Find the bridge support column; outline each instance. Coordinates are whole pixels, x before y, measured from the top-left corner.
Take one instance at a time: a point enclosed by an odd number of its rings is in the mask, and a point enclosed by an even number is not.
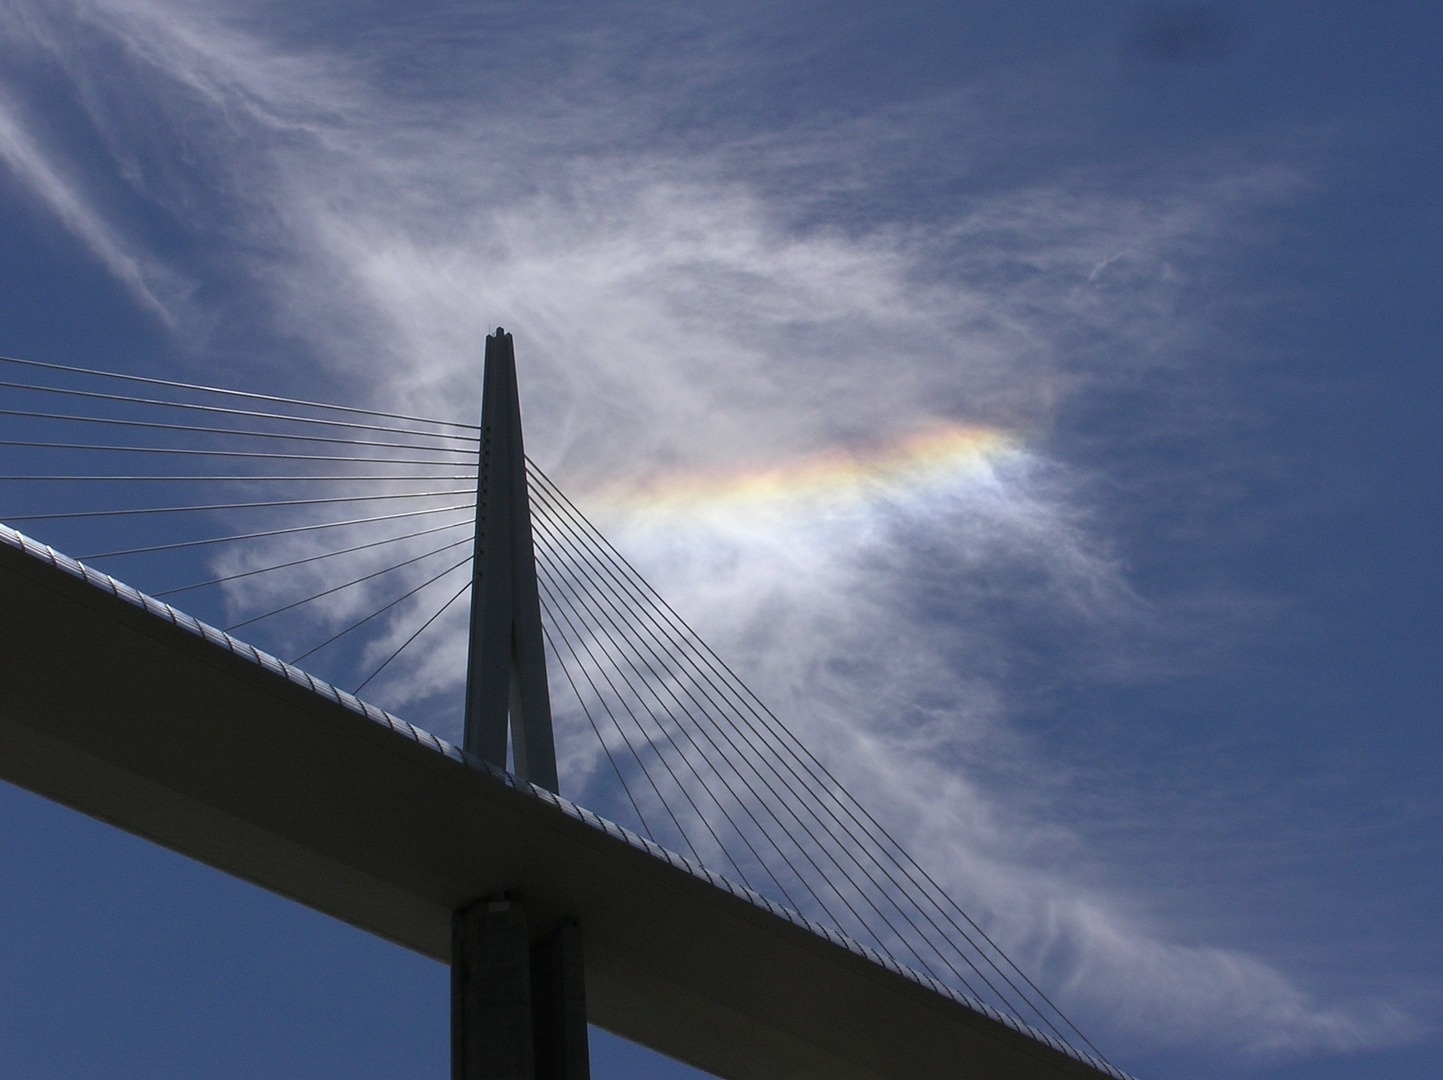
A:
[[[580,931],[574,924],[565,924],[547,941],[532,947],[525,912],[519,903],[505,898],[480,900],[454,913],[451,975],[452,995],[452,1080],[590,1080]]]
[[[532,984],[537,1080],[589,1080],[589,1053],[580,930],[573,922],[562,925],[552,939],[532,950]]]

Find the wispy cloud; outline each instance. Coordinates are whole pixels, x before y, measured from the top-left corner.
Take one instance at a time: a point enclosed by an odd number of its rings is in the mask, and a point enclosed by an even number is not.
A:
[[[175,323],[171,311],[157,294],[157,286],[171,286],[165,291],[174,293],[175,277],[163,270],[163,265],[124,240],[81,192],[63,176],[61,171],[17,119],[13,104],[0,99],[0,158],[14,175],[103,266],[131,292],[140,305],[170,324]]]
[[[1066,790],[1016,726],[1015,670],[1040,651],[1070,674],[1147,665],[1149,637],[1174,616],[1134,590],[1082,474],[1051,446],[1051,420],[1067,401],[1168,366],[1211,331],[1182,301],[1197,298],[1193,267],[1227,257],[1226,230],[1294,181],[1271,163],[1152,162],[1125,177],[1079,166],[997,183],[971,174],[967,153],[938,150],[925,168],[968,175],[952,196],[930,195],[928,214],[887,214],[888,198],[846,196],[899,185],[882,147],[997,144],[999,119],[968,97],[855,118],[699,138],[656,120],[686,80],[622,94],[588,60],[589,36],[544,29],[572,59],[556,81],[504,92],[494,82],[429,78],[406,64],[409,38],[330,51],[260,33],[247,9],[114,0],[58,10],[11,2],[6,32],[46,50],[81,88],[79,98],[133,188],[172,212],[213,254],[184,272],[217,275],[262,303],[266,340],[294,342],[320,370],[377,402],[464,420],[476,410],[482,336],[499,321],[517,334],[530,451],[602,518],[627,550],[848,783],[1012,950],[1031,962],[1077,1010],[1144,1041],[1262,1053],[1347,1049],[1410,1038],[1412,1023],[1383,1004],[1317,1004],[1277,969],[1238,950],[1177,945],[1129,891],[1125,867],[1082,882],[1089,854],[1066,824]],[[613,484],[712,469],[750,469],[900,439],[937,424],[1007,431],[1011,454],[911,502],[882,495],[837,515],[705,515],[658,522],[605,499]],[[153,306],[154,254],[134,254],[9,113],[0,113],[0,155],[116,275]],[[459,688],[464,668],[458,607],[428,648],[404,655],[378,686],[393,703],[429,706]],[[365,659],[383,660],[434,607],[429,599],[399,606]],[[332,598],[308,628],[338,629],[382,595],[372,586]],[[248,587],[231,593],[236,612],[257,612],[280,598]],[[599,762],[572,733],[566,743],[574,770],[593,774]],[[448,63],[482,57],[463,34]],[[298,592],[327,583],[313,573],[284,583]]]

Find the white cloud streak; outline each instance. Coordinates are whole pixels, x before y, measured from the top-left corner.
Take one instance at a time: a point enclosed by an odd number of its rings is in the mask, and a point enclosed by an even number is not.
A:
[[[169,325],[175,323],[170,310],[157,294],[156,285],[168,277],[154,260],[138,255],[135,251],[62,173],[17,119],[13,104],[0,99],[0,158],[19,181],[53,213],[63,227],[77,239],[135,298],[140,305]]]

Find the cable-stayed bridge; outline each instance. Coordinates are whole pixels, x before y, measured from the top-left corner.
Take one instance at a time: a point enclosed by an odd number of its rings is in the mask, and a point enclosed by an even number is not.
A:
[[[0,481],[0,592],[6,608],[0,711],[0,776],[452,965],[455,1078],[586,1077],[586,1020],[724,1077],[1124,1077],[652,587],[523,450],[511,335],[489,337],[480,425],[17,359],[0,361],[7,466]],[[463,746],[454,746],[360,698],[400,660],[443,648],[465,616],[470,599]],[[613,779],[600,816],[559,794],[556,730],[585,743]],[[174,607],[184,599],[222,613],[223,631]],[[262,634],[285,659],[240,640]],[[145,581],[145,594],[102,570]]]

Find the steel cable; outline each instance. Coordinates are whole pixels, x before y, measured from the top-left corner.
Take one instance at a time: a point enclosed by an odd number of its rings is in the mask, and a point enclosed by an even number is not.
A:
[[[700,861],[695,848],[687,834],[680,824],[642,758],[631,742],[605,697],[596,686],[586,665],[581,662],[573,644],[561,628],[560,623],[556,623],[558,631],[595,695],[625,743],[654,792],[663,809],[671,820],[683,842],[691,851],[693,856]],[[543,575],[538,575],[538,584],[543,595],[549,597],[550,591]],[[550,612],[555,622],[559,609],[553,600]],[[571,627],[570,619],[561,613],[561,618]],[[572,626],[572,637],[579,637]]]
[[[283,606],[230,625],[224,628],[227,633],[264,620],[343,590],[350,587],[395,571],[472,541],[467,537],[423,554],[311,595]]]
[[[1007,984],[1028,1005],[1030,1010],[1064,1043],[1068,1042],[1067,1038],[1060,1032],[1041,1008],[1029,1000],[1027,996],[981,947],[972,940],[965,930],[961,928],[951,916],[939,903],[936,896],[941,896],[944,901],[976,931],[991,948],[1048,1006],[1097,1056],[1099,1060],[1111,1067],[1101,1053],[1076,1026],[1047,996],[986,933],[931,877],[872,816],[864,807],[848,794],[838,781],[826,769],[784,725],[745,686],[730,668],[714,654],[686,623],[629,565],[625,563],[634,578],[655,597],[654,603],[659,602],[660,607],[664,607],[702,648],[714,658],[713,670],[717,670],[716,663],[720,665],[727,675],[770,717],[780,731],[798,747],[822,771],[830,783],[821,786],[827,793],[864,831],[864,835],[884,853],[913,884],[939,913],[978,953],[979,957],[997,972]],[[625,564],[624,559],[584,517],[546,477],[543,472],[541,476],[572,509],[585,525]],[[874,836],[865,832],[865,828],[845,803],[851,802],[873,825],[891,847],[896,849],[896,855]],[[919,908],[920,912],[929,924],[937,926],[925,909]],[[964,952],[959,954],[975,972],[976,967]],[[796,752],[784,741],[783,746],[793,757],[797,757]],[[922,876],[926,883],[919,882],[912,874],[913,869]],[[803,759],[797,758],[815,779],[815,775]],[[1006,997],[997,992],[995,987],[992,987],[999,999],[1005,1001]],[[901,855],[910,868],[897,860],[897,855]],[[838,790],[847,796],[845,802],[838,797]],[[756,709],[748,702],[747,706],[756,716]],[[869,857],[875,862],[877,856],[869,851]],[[978,971],[979,975],[991,986],[985,975]],[[539,473],[534,464],[530,463],[532,468]],[[747,699],[743,697],[744,704]]]
[[[1031,1011],[1035,1013],[1043,1020],[1044,1024],[1049,1024],[1045,1015],[1033,1005],[1029,1002],[1030,1010],[1018,1010],[1016,1004],[1008,1002],[1007,996],[998,990],[996,986],[992,984],[991,980],[981,970],[977,968],[975,963],[964,953],[959,950],[958,954],[963,961],[982,979],[985,985],[987,985],[997,999],[1007,1005],[1008,1008],[1013,1011]],[[647,589],[650,593],[655,594],[655,590],[650,587],[640,575],[635,572],[634,568],[631,568],[629,563],[625,565],[630,572],[628,576],[638,582]],[[996,965],[989,960],[988,959],[985,952],[981,950],[977,945],[968,938],[965,931],[963,931],[959,928],[957,928],[958,932],[962,934],[965,939],[969,940],[969,944],[972,944],[974,948],[978,951],[979,957],[996,969]],[[585,521],[584,516],[580,519],[590,528],[592,532],[595,532],[597,537],[601,539],[605,543],[607,548],[619,558],[619,553],[616,553],[615,550],[595,528],[596,527],[590,525],[590,523]],[[951,963],[946,960],[945,956],[939,953],[939,959],[942,959],[958,978],[962,980],[965,986],[967,985],[965,977],[962,976]],[[835,818],[835,814],[832,814],[833,818],[848,836],[848,837],[854,840],[860,839],[846,827],[845,823]],[[938,932],[942,934],[944,940],[947,940],[947,935],[938,928],[936,926],[935,922],[932,921],[930,917],[926,915],[925,911],[922,911],[923,916]],[[694,631],[691,631],[689,625],[686,630],[695,641],[705,647],[704,642],[701,642],[700,638],[696,636]],[[763,757],[763,761],[775,772],[775,767],[768,758]],[[1018,993],[1019,996],[1024,1002],[1028,1002],[1025,994],[1023,994],[1014,987],[1014,992]],[[779,776],[779,778],[788,789],[792,791],[796,798],[796,794],[795,789],[791,789],[790,785],[786,783],[784,779]],[[892,879],[890,873],[886,873],[885,867],[882,867],[885,875],[895,883],[895,879]],[[550,486],[557,491],[555,492],[564,499],[564,495],[559,492],[559,489],[555,489],[554,483]],[[802,783],[805,791],[805,783],[800,777],[796,777],[800,783]],[[755,734],[759,734],[752,725],[748,724],[748,727],[752,729]],[[935,944],[928,944],[935,952],[936,948]],[[875,856],[869,853],[869,857],[873,859],[874,862],[876,862]],[[790,769],[788,765],[789,771],[793,771],[793,775],[796,776],[795,771]],[[578,517],[580,517],[579,510],[575,512]],[[952,948],[956,949],[955,942]],[[667,606],[668,610],[671,610],[668,604]],[[715,684],[711,684],[713,687],[715,690]],[[910,917],[906,921],[911,922]],[[911,947],[908,945],[909,951],[911,951]],[[745,723],[745,717],[742,717],[742,718]],[[574,504],[571,504],[573,508],[574,510]],[[812,809],[808,806],[809,811]],[[709,648],[706,652],[710,652]],[[706,679],[710,683],[710,679]],[[815,811],[811,811],[815,815]],[[735,711],[734,706],[732,711]],[[701,674],[705,677],[704,673]],[[695,667],[695,664],[691,665]],[[805,804],[805,800],[802,800]],[[871,879],[875,882],[875,879]],[[955,928],[955,922],[953,924]],[[911,924],[915,927],[915,924]],[[1000,970],[998,974],[1001,974]],[[1010,986],[1010,980],[1008,980]],[[671,613],[675,614],[674,611]],[[833,838],[835,841],[835,836]],[[567,500],[568,504],[569,500]]]
[[[737,793],[699,746],[688,732],[678,724],[679,729],[683,732],[696,750],[702,755],[702,759],[712,765],[712,769],[735,803],[742,808],[761,834],[776,852],[797,880],[811,894],[813,899],[823,911],[827,913],[829,918],[833,917],[827,906],[815,893],[811,888],[804,875],[800,874],[770,832],[755,818],[747,801],[739,797]],[[788,903],[795,907],[795,902],[789,895],[785,887],[771,869],[767,862],[755,849],[746,833],[736,825],[729,813],[713,795],[713,800],[718,802],[718,806],[726,818],[728,823],[747,847],[759,866],[767,873],[782,892]],[[698,729],[712,746],[718,759],[726,760],[724,753],[715,744],[691,715],[684,705],[669,688],[668,692],[680,710],[691,718]],[[750,783],[745,776],[733,768],[742,782],[747,788],[759,805],[765,806],[764,802],[751,787]],[[805,852],[782,823],[778,821],[778,825],[789,842],[806,856]],[[708,790],[708,794],[712,794],[709,788],[689,759],[682,755],[688,766]],[[652,680],[648,680],[638,672],[639,680],[648,685],[653,681],[659,682],[655,672],[647,665]],[[548,535],[550,531],[544,518],[538,519],[542,529]],[[663,710],[667,708],[653,690],[653,695],[656,699],[658,704]],[[607,621],[620,633],[615,621],[608,617]],[[546,554],[542,554],[540,558],[545,558]],[[699,709],[701,706],[693,700]]]
[[[157,598],[224,583],[244,578],[385,545],[464,526],[474,526],[472,518],[452,523],[354,546],[273,565],[222,576],[205,581],[153,593]]]
[[[466,590],[472,587],[473,582],[467,581],[451,599],[429,618],[423,624],[352,692],[357,695],[377,676],[448,609],[455,603]]]
[[[246,474],[143,474],[118,475],[86,474],[44,475],[40,474],[0,475],[0,482],[20,481],[67,482],[169,482],[173,481],[194,482],[335,482],[339,481],[362,482],[388,481],[395,482],[476,480],[475,473],[467,474],[437,474],[427,475],[405,474],[377,475],[351,474],[278,474],[268,475]]]
[[[604,752],[641,826],[644,835],[655,844],[655,838],[608,744],[604,738],[560,653],[556,646],[550,630],[543,621],[542,627],[545,640],[553,656],[557,658],[558,664],[580,707]]]
[[[642,702],[640,693],[636,689],[634,684],[626,677],[625,673],[621,672],[623,679],[652,718],[658,729],[677,753],[679,758],[693,774],[720,811],[728,824],[736,835],[740,838],[751,853],[760,867],[770,873],[765,863],[752,846],[750,840],[746,835],[736,824],[726,807],[713,791],[709,785],[684,752],[678,747],[667,731],[664,723],[649,707]],[[638,676],[638,680],[642,685],[646,686],[659,707],[666,713],[666,706],[647,680],[633,666],[631,671]],[[714,769],[718,778],[727,789],[733,800],[739,805],[745,805],[736,795],[727,784],[724,778]],[[570,584],[566,584],[566,588],[574,600],[578,599],[576,591]],[[561,572],[553,565],[549,567],[549,571],[553,576],[554,581]],[[739,873],[743,874],[742,883],[752,888],[743,871],[737,866]],[[574,581],[574,575],[566,574],[567,581]],[[717,842],[720,849],[725,850],[725,847],[718,838]],[[736,866],[735,860],[728,853],[727,858]],[[701,752],[699,747],[692,741],[693,748]],[[602,631],[603,641],[606,637],[604,630]],[[776,882],[779,888],[783,888],[780,882]],[[702,760],[706,760],[704,752]],[[576,610],[573,604],[572,610]],[[713,833],[713,838],[717,839]],[[540,557],[545,558],[544,554]]]
[[[375,447],[392,449],[430,451],[452,454],[474,454],[474,448],[468,445],[455,447],[423,445],[390,441],[360,439],[321,435],[310,435],[291,432],[271,432],[232,428],[215,428],[198,425],[183,425],[121,418],[0,409],[0,415],[24,418],[76,423],[92,423],[112,426],[230,437],[243,437]]]
[[[357,421],[334,420],[292,414],[228,408],[200,403],[121,395],[63,387],[5,381],[0,381],[0,388],[12,389],[126,404],[177,409],[211,414],[293,422],[383,433],[415,435],[426,437],[450,439],[476,443],[480,436],[369,424]]]
[[[440,459],[410,458],[401,459],[366,455],[332,455],[290,454],[275,452],[220,450],[216,449],[70,443],[30,440],[2,439],[0,445],[44,449],[97,451],[110,453],[127,452],[251,459],[421,465],[435,468],[456,466],[461,463]]]
[[[702,703],[698,702],[687,685],[685,679],[676,672],[668,668],[668,674],[682,687],[683,691],[701,713],[708,718],[734,754],[729,756],[721,749],[696,719],[695,715],[677,698],[674,690],[668,690],[678,706],[697,726],[698,730],[712,748],[718,758],[727,762],[751,795],[767,812],[786,837],[798,850],[831,890],[839,898],[856,920],[858,925],[869,930],[867,920],[860,915],[846,895],[836,884],[828,873],[817,864],[807,849],[799,843],[785,824],[752,785],[746,774],[739,769],[734,758],[743,752],[721,726],[715,717],[708,714]],[[886,913],[879,908],[872,894],[860,886],[827,845],[821,842],[797,813],[791,802],[777,792],[763,772],[757,772],[758,778],[766,789],[803,831],[814,846],[835,868],[851,888],[855,895],[860,896],[887,928],[895,941],[900,942],[929,975],[937,977],[930,964],[898,930]],[[810,807],[807,800],[803,794],[791,788],[784,778],[773,769],[774,773],[795,802],[801,804],[812,816],[826,833],[831,841],[846,850],[846,847],[819,816]],[[965,977],[948,962],[946,958],[916,925],[905,911],[893,901],[892,906],[916,933],[922,936],[928,946],[952,971],[954,975],[968,987],[969,992],[973,992]],[[728,791],[747,812],[753,823],[772,844],[795,875],[796,871],[765,828],[751,813],[745,801],[738,799],[735,792],[727,781],[718,774]],[[866,868],[853,856],[851,860],[866,877],[874,889],[882,890],[881,886]],[[617,607],[614,600],[621,595],[614,589],[608,589],[614,599],[609,603],[613,610],[622,620],[624,624],[629,620]],[[655,673],[651,666],[640,653],[635,642],[631,642],[632,648],[655,679]],[[641,642],[657,663],[666,667],[666,663],[650,646]],[[654,633],[649,635],[666,651],[667,644],[659,640]],[[713,707],[719,704],[702,690],[704,696]],[[823,903],[821,908],[835,921],[835,917]],[[611,625],[624,635],[625,631],[613,621]],[[607,570],[598,564],[594,564],[605,575]],[[814,892],[809,888],[814,898],[820,903]],[[626,602],[626,598],[621,598],[624,605],[629,606]],[[549,535],[549,527],[542,525]],[[737,832],[746,840],[745,833]],[[598,580],[594,575],[592,580]],[[733,730],[737,730],[732,723]],[[746,741],[743,735],[744,745]]]
[[[418,499],[471,494],[470,488],[420,493],[398,493],[358,496],[331,497],[315,499],[261,501],[241,503],[215,504],[62,512],[51,514],[36,514],[6,517],[7,522],[75,519],[162,514],[201,511],[214,511],[320,505],[343,503]]]
[[[1026,993],[1016,986],[1008,976],[976,942],[972,942],[966,931],[962,929],[950,915],[939,907],[937,899],[932,894],[933,889],[946,900],[947,904],[956,910],[976,931],[1007,964],[1012,970],[1018,974],[1038,996],[1042,998],[1057,1016],[1071,1029],[1101,1058],[1101,1054],[1096,1048],[1056,1006],[1017,966],[981,929],[946,893],[905,851],[897,841],[888,833],[851,797],[847,796],[846,801],[852,803],[868,818],[871,823],[885,838],[885,844],[878,840],[876,836],[870,834],[847,806],[840,799],[836,791],[846,792],[829,772],[825,772],[825,767],[790,733],[770,711],[766,710],[767,715],[771,716],[773,722],[787,737],[783,740],[782,749],[793,757],[798,759],[806,770],[813,776],[814,781],[819,780],[807,765],[806,761],[798,757],[796,750],[787,741],[795,743],[816,766],[824,771],[828,783],[818,785],[852,817],[858,827],[863,828],[863,836],[859,837],[850,830],[840,819],[836,819],[834,812],[828,811],[849,836],[856,840],[865,839],[884,852],[903,874],[907,878],[912,881],[914,888],[918,889],[927,900],[958,933],[973,946],[978,953],[979,957],[995,970],[1012,989],[1022,1001],[1027,1003],[1029,1007],[1026,1011],[1033,1013],[1065,1043],[1066,1039],[1051,1021],[1047,1014],[1039,1006],[1029,1001]],[[630,572],[628,576],[639,582],[654,599],[650,600],[651,605],[657,607],[659,611],[664,607],[666,612],[680,624],[686,635],[693,639],[702,646],[705,652],[715,656],[685,623],[659,596],[620,555],[590,523],[560,491],[532,462],[527,462],[534,473],[538,474],[541,481],[550,487],[560,499],[564,501],[571,508],[571,512],[583,522],[589,531],[597,536],[611,551],[612,555],[623,563]],[[707,662],[718,675],[722,676],[722,669],[741,687],[745,694],[742,699],[749,710],[756,714],[756,709],[745,699],[749,697],[755,701],[755,696],[750,693],[735,675],[719,658],[715,658],[717,663],[722,664],[720,669],[713,663]],[[965,953],[959,952],[959,956],[987,983],[999,1000],[1006,1002],[1008,997],[999,991],[976,966]],[[940,933],[940,929],[925,910],[919,908],[919,913]],[[897,855],[887,849],[887,844],[896,849],[896,853],[900,854],[910,867],[898,861]],[[925,876],[926,884],[917,881],[913,874],[913,870]],[[877,863],[876,854],[868,849],[868,857]],[[890,872],[886,872],[884,867],[877,862],[878,867],[883,869],[887,877],[891,879]],[[696,646],[688,642],[688,647],[695,651]],[[755,703],[765,710],[765,706],[758,701]],[[735,695],[738,691],[733,687],[730,691]],[[1008,1008],[1017,1008],[1014,1004]],[[953,948],[958,948],[954,943]],[[762,717],[758,716],[759,722]],[[947,938],[944,932],[943,937]]]
[[[598,640],[594,634],[589,633],[584,637],[577,635],[583,649],[591,657],[596,667],[637,729],[638,733],[642,736],[672,780],[674,784],[691,807],[697,821],[701,823],[713,840],[718,850],[722,852],[745,883],[745,875],[728,852],[705,815],[700,810],[687,787],[681,783],[665,754],[661,752],[649,735],[628,700],[616,687],[606,666],[596,661],[588,642]],[[690,837],[684,834],[684,838],[691,849],[693,856],[700,862],[705,862]],[[548,585],[556,585],[555,579],[550,577],[539,564],[538,568],[548,580]],[[680,829],[680,825],[667,804],[668,812]],[[625,674],[618,669],[617,674],[626,682]],[[636,695],[638,704],[645,708],[640,696]],[[576,608],[568,608],[574,612]],[[568,617],[568,624],[572,625]],[[628,684],[628,688],[635,690]]]
[[[867,904],[882,921],[895,940],[902,943],[929,975],[936,977],[936,972],[932,970],[930,963],[920,955],[904,935],[900,933],[889,917],[878,906],[871,893],[861,887],[846,868],[839,862],[833,850],[819,840],[808,825],[799,816],[792,803],[800,804],[818,824],[832,842],[846,852],[850,860],[863,874],[873,888],[878,890],[882,896],[887,896],[883,886],[872,875],[871,871],[852,854],[847,846],[832,830],[825,820],[820,817],[812,807],[804,792],[792,787],[783,776],[773,766],[771,770],[791,798],[791,800],[780,794],[762,772],[758,771],[758,778],[772,796],[805,833],[815,846],[843,877],[852,888]],[[785,834],[802,853],[848,908],[861,926],[866,927],[868,923],[855,910],[827,873],[818,867],[807,851],[797,842],[777,816],[776,811],[770,808],[763,797],[759,795],[744,774],[736,766],[735,761],[721,750],[703,729],[702,733],[719,757],[729,762],[739,778],[759,804],[765,807],[772,818],[783,829]],[[931,950],[971,992],[976,993],[972,989],[965,976],[948,961],[945,955],[915,923],[905,909],[892,900],[891,905],[901,918],[918,934]],[[705,707],[694,697],[685,677],[674,670],[668,669],[668,674],[673,677],[696,706],[711,722],[735,755],[743,755],[743,749],[737,745],[721,726],[716,717],[707,713]],[[739,728],[723,714],[723,718],[743,740],[743,746],[756,752]],[[721,707],[721,703],[699,686],[698,689],[711,705]],[[665,651],[669,644],[660,640],[653,631],[648,631],[647,635]],[[615,597],[620,597],[624,605],[629,607],[630,597],[621,597],[619,592],[614,588],[607,590]],[[659,664],[665,665],[665,661],[647,644],[647,650]],[[602,576],[613,576],[605,566],[595,563]],[[695,723],[695,716],[678,701],[678,704]],[[626,618],[617,608],[613,599],[612,608],[625,622]],[[753,821],[766,836],[764,827],[753,817]],[[546,509],[545,495],[540,492],[542,501],[542,510]],[[763,757],[763,764],[770,764]],[[618,629],[622,634],[626,631]],[[572,550],[576,550],[573,543]]]
[[[216,538],[209,538],[85,555],[81,559],[90,560],[179,549],[283,535],[288,535],[331,528],[401,519],[458,510],[472,509],[476,504],[470,503],[386,515],[255,532]]]
[[[296,664],[350,633],[388,610],[443,578],[471,561],[471,556],[468,557],[417,586],[361,619],[355,622],[291,661],[292,664]]]
[[[34,368],[94,376],[150,385],[285,404],[363,415],[479,431],[478,425],[340,405],[182,382],[23,359],[14,357],[0,356],[0,361]]]

